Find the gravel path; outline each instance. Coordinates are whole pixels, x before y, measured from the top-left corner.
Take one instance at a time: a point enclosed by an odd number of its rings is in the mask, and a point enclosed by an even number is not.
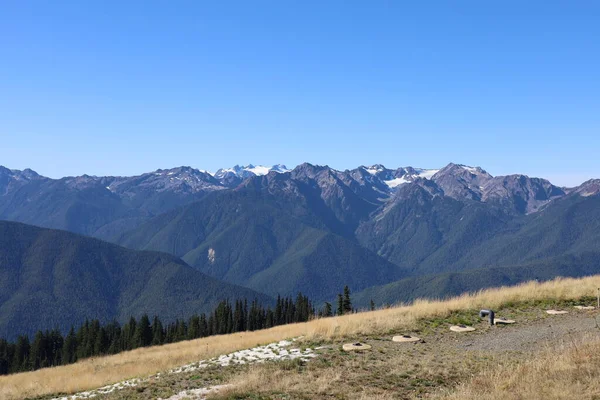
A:
[[[530,322],[525,322],[507,326],[486,327],[479,335],[465,335],[464,339],[460,340],[456,347],[467,350],[480,350],[496,352],[515,351],[531,351],[538,350],[549,343],[585,335],[593,335],[600,338],[600,330],[596,322],[600,323],[600,314],[596,312],[588,312],[574,311],[568,314],[553,316]]]

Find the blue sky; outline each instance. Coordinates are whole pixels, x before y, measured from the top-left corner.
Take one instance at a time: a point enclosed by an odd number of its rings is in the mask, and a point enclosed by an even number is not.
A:
[[[127,175],[181,165],[211,170],[236,164],[286,164],[290,166],[307,161],[341,169],[379,162],[387,166],[441,167],[451,161],[482,166],[493,174],[523,173],[546,177],[561,185],[573,185],[592,177],[600,177],[600,3],[596,1],[418,1],[238,1],[107,1],[0,2],[0,164],[13,168],[30,167],[50,177],[82,174]]]

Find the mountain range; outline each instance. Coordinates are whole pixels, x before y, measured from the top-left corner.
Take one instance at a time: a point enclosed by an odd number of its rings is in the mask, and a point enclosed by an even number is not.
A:
[[[187,167],[156,171],[132,177],[104,177],[84,176],[49,179],[30,170],[18,171],[0,167],[0,219],[57,229],[95,237],[137,251],[157,251],[171,254],[197,271],[224,284],[237,285],[269,296],[294,295],[300,290],[316,301],[331,301],[348,284],[360,305],[372,298],[383,304],[425,296],[442,297],[460,290],[470,290],[528,279],[550,279],[558,274],[578,276],[598,272],[597,264],[590,262],[600,250],[600,180],[592,180],[572,189],[556,186],[547,180],[523,175],[493,176],[481,168],[452,163],[440,169],[401,168],[389,169],[379,164],[341,171],[329,167],[304,163],[291,170],[282,165],[234,167],[212,173]]]

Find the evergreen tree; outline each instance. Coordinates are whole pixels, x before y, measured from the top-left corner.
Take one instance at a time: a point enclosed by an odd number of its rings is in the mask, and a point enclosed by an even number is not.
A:
[[[106,330],[107,340],[109,344],[107,352],[110,354],[115,354],[123,350],[121,346],[122,344],[121,337],[122,331],[120,325],[116,320],[106,326]]]
[[[373,311],[375,310],[375,304],[372,298],[370,301],[370,310]]]
[[[30,350],[30,343],[28,337],[23,335],[18,337],[16,343],[11,365],[11,372],[18,372],[30,370],[29,358]]]
[[[190,340],[195,339],[200,337],[200,317],[196,315],[195,315],[190,318],[188,324],[187,339]]]
[[[332,307],[331,303],[327,302],[325,302],[324,309],[322,315],[325,317],[331,317],[333,313],[332,312]]]
[[[275,313],[275,325],[279,325],[283,323],[282,316],[283,318],[283,303],[280,295],[278,295],[276,304]]]
[[[155,316],[153,320],[152,327],[152,345],[159,345],[164,343],[164,331],[163,326],[158,316]]]
[[[93,347],[93,355],[102,355],[107,353],[109,345],[108,339],[106,331],[104,327],[99,326],[99,327],[95,336],[95,339]]]
[[[77,361],[77,337],[74,330],[72,326],[64,341],[62,359],[64,364],[68,364],[73,363]]]
[[[235,309],[233,317],[234,321],[234,332],[240,332],[245,330],[244,327],[243,304],[241,300],[235,302]]]
[[[29,364],[32,370],[37,370],[37,369],[49,366],[48,361],[48,346],[47,339],[46,335],[42,332],[38,331],[35,336],[34,340],[31,345],[29,360]]]
[[[181,341],[186,340],[187,334],[187,328],[186,324],[184,320],[177,320],[176,322],[176,326],[175,341]]]
[[[338,294],[337,301],[337,315],[343,315],[344,313],[344,303],[342,294]]]
[[[85,358],[89,356],[86,352],[88,340],[89,322],[87,319],[84,324],[80,328],[77,333],[77,351],[76,358],[81,359]]]
[[[352,311],[352,305],[350,295],[350,290],[348,286],[345,286],[344,288],[343,307],[344,313],[351,313]]]
[[[204,337],[209,336],[207,321],[206,316],[203,312],[200,317],[200,332],[199,337]]]
[[[144,314],[136,325],[133,342],[135,347],[144,347],[149,346],[152,342],[152,331],[149,318],[147,314]]]
[[[9,373],[10,366],[9,349],[9,344],[6,340],[0,339],[0,375],[5,375]]]
[[[98,355],[102,349],[98,347],[98,354],[96,351],[96,347],[98,340],[98,336],[100,336],[100,331],[101,329],[100,324],[98,319],[91,321],[89,325],[88,332],[88,336],[85,344],[86,348],[85,352],[87,357]],[[97,344],[101,347],[101,341]]]
[[[49,353],[49,357],[48,361],[50,366],[55,366],[62,365],[62,352],[64,344],[64,340],[63,337],[58,329],[53,329],[55,330],[51,331],[48,337]]]

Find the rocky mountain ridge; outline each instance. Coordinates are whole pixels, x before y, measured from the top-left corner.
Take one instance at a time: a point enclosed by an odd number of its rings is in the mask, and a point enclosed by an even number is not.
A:
[[[354,231],[359,225],[373,216],[378,219],[397,203],[416,193],[418,187],[431,196],[440,196],[463,202],[476,202],[496,205],[516,214],[528,214],[537,212],[554,200],[576,194],[588,196],[600,193],[600,181],[593,180],[571,189],[560,188],[541,178],[531,178],[525,175],[493,176],[481,168],[452,163],[441,169],[425,169],[409,167],[389,169],[381,165],[363,166],[350,170],[337,170],[329,167],[303,163],[291,170],[283,165],[269,167],[249,165],[217,170],[215,174],[189,167],[164,169],[129,177],[101,177],[85,175],[55,179],[47,178],[29,169],[21,171],[0,167],[0,219],[12,220],[51,228],[64,229],[105,239],[110,239],[136,226],[152,217],[199,200],[210,193],[227,190],[259,189],[288,196],[290,201],[324,201],[323,213],[331,214],[330,223],[348,225],[334,229],[335,233],[344,230]]]

